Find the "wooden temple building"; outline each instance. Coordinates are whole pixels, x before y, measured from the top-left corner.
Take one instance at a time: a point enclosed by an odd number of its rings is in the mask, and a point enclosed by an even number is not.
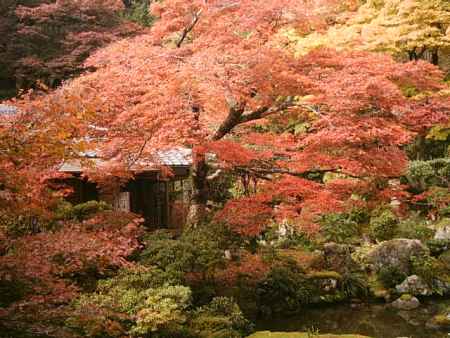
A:
[[[95,183],[90,182],[82,177],[83,167],[80,160],[75,160],[64,162],[59,169],[60,172],[71,174],[71,178],[64,181],[72,187],[73,192],[67,199],[74,204],[83,203],[92,200],[104,200],[112,204],[115,210],[132,212],[143,216],[146,226],[153,228],[177,228],[185,224],[187,215],[191,190],[190,172],[191,162],[191,150],[184,148],[176,148],[159,152],[155,156],[158,166],[152,165],[140,169],[131,180],[126,183],[115,196],[104,195]],[[162,165],[170,168],[173,175],[169,177],[162,175],[161,170],[157,168]],[[101,160],[91,156],[94,164]]]

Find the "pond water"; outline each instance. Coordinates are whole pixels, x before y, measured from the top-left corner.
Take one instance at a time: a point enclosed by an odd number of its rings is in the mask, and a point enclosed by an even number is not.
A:
[[[376,338],[395,338],[399,337],[422,338],[439,338],[450,337],[449,332],[427,328],[426,323],[431,317],[447,306],[450,306],[450,300],[439,300],[437,301],[428,301],[419,308],[412,311],[399,311],[383,304],[358,304],[356,305],[344,304],[322,307],[308,308],[298,315],[291,317],[275,318],[260,320],[256,322],[256,330],[285,331],[305,331],[313,329],[317,329],[322,334],[328,333],[339,334],[358,334],[365,335]]]

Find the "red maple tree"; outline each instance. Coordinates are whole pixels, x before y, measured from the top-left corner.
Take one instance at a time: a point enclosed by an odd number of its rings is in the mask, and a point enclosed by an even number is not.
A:
[[[204,154],[214,152],[223,167],[270,179],[261,189],[265,197],[254,200],[230,201],[221,214],[229,222],[240,205],[249,212],[254,209],[253,225],[241,224],[252,236],[261,230],[266,219],[273,216],[297,218],[312,226],[315,215],[325,211],[338,210],[351,203],[352,191],[365,192],[374,200],[373,187],[403,173],[407,159],[402,147],[411,141],[416,132],[423,132],[433,124],[447,121],[449,105],[445,97],[432,94],[443,88],[441,71],[426,62],[397,63],[389,56],[361,52],[339,52],[332,50],[316,50],[301,58],[295,58],[277,45],[273,38],[281,28],[294,26],[305,31],[327,25],[322,12],[312,5],[299,1],[177,1],[153,3],[152,12],[160,18],[150,33],[121,41],[99,51],[88,60],[86,66],[98,69],[67,84],[63,89],[79,93],[82,102],[97,102],[96,123],[110,140],[102,145],[104,154],[116,163],[124,163],[125,169],[139,157],[150,156],[157,149],[181,144],[194,147],[193,181],[194,185],[190,218],[192,223],[198,223],[204,214],[208,194],[206,181],[210,172]],[[345,177],[327,184],[316,177],[332,171]],[[421,98],[405,96],[403,89],[409,87],[428,94]],[[294,132],[288,128],[292,121],[306,124],[307,132]],[[285,181],[292,191],[285,195],[277,187]],[[274,213],[264,218],[269,207]],[[330,4],[330,13],[336,13]]]

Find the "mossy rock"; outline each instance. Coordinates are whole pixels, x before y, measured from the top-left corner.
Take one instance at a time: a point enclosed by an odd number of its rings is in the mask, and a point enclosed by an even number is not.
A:
[[[425,326],[436,329],[449,329],[450,327],[450,318],[449,314],[440,314],[436,315],[427,322]]]
[[[403,301],[410,301],[413,297],[412,295],[408,294],[404,294],[399,298]]]
[[[349,334],[344,335],[326,334],[314,335],[310,333],[304,332],[277,332],[263,331],[259,331],[247,337],[250,338],[308,338],[312,337],[323,338],[371,338],[366,336]]]
[[[367,255],[368,261],[374,266],[376,271],[378,271],[382,268],[390,267],[394,267],[399,271],[405,274],[409,275],[411,271],[411,257],[414,256],[418,257],[421,256],[429,256],[429,249],[423,245],[419,240],[407,239],[395,239],[382,242],[372,249]]]
[[[450,240],[450,218],[442,218],[435,226],[436,231],[434,237],[435,240]]]

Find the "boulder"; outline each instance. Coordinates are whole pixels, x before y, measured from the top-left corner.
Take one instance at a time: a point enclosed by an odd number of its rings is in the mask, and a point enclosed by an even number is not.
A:
[[[359,269],[359,265],[353,260],[352,255],[355,249],[352,245],[333,243],[335,242],[324,243],[323,251],[324,253],[326,267],[331,270],[340,272],[340,273],[351,270],[355,270]]]
[[[440,314],[436,315],[427,322],[426,325],[428,328],[439,329],[447,330],[450,329],[450,314],[448,313],[443,313],[445,314]]]
[[[408,275],[410,274],[410,258],[413,256],[428,255],[429,251],[427,247],[422,244],[420,240],[412,239],[394,239],[392,240],[382,242],[372,249],[367,255],[367,259],[374,267],[375,271],[379,271],[383,267],[396,267],[398,271]]]
[[[450,240],[450,218],[444,218],[444,219],[440,221],[436,228],[436,231],[434,237],[435,240]]]
[[[428,296],[432,294],[432,290],[430,288],[419,276],[415,275],[411,275],[406,278],[402,283],[395,286],[395,289],[397,293],[403,294],[407,293],[407,294],[424,296]]]
[[[390,304],[395,308],[401,310],[405,310],[407,311],[412,310],[417,308],[421,305],[420,304],[419,300],[415,297],[408,294],[404,295],[403,295],[392,303]]]

